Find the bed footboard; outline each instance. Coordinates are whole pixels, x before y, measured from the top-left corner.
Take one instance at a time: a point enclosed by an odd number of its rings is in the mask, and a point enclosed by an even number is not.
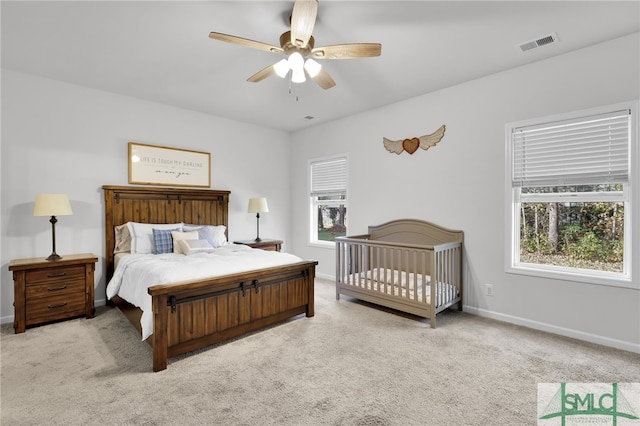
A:
[[[153,371],[166,370],[168,358],[191,351],[277,323],[294,316],[305,313],[308,318],[314,315],[314,282],[316,261],[304,261],[296,264],[231,275],[205,280],[149,287],[149,293],[152,297],[152,306],[154,318],[154,331],[151,337],[153,350]]]
[[[384,231],[401,229],[401,231],[384,233],[384,239],[376,239],[375,233],[348,237],[336,237],[336,300],[340,299],[341,294],[430,319],[431,328],[436,327],[436,314],[456,304],[462,309],[462,232],[445,230],[454,236],[447,242],[442,241],[443,235],[434,233],[433,224],[414,220],[403,220],[384,225]],[[418,232],[410,227],[408,232],[407,223],[417,226]],[[430,226],[425,232],[425,224]],[[419,244],[422,240],[428,244]],[[437,235],[438,239],[431,237]]]

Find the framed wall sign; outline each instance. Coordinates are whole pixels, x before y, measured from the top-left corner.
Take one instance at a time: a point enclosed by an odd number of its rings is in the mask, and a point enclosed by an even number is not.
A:
[[[210,153],[197,151],[128,142],[128,182],[132,184],[202,187],[210,187]]]

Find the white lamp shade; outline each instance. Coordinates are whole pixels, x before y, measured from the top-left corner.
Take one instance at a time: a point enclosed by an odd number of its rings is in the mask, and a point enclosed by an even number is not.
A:
[[[249,199],[248,209],[248,213],[258,213],[267,212],[269,211],[268,207],[267,200],[266,198],[253,198]]]
[[[35,202],[33,216],[53,216],[72,215],[72,211],[69,199],[67,194],[37,194]]]
[[[294,52],[289,56],[288,61],[288,62],[290,69],[295,70],[302,70],[304,65],[304,59],[300,53],[296,52]]]
[[[298,69],[292,69],[292,74],[291,81],[294,83],[303,83],[307,80],[306,79],[303,67]]]
[[[311,78],[312,78],[316,77],[319,73],[322,67],[322,65],[316,61],[310,58],[308,59],[307,59],[304,65],[304,68],[307,72]]]
[[[282,78],[285,78],[289,71],[290,67],[289,63],[287,59],[283,59],[273,65],[274,70],[277,75]]]
[[[295,52],[290,55],[288,59],[288,63],[292,73],[291,81],[295,83],[302,83],[306,81],[304,70],[304,59],[300,53]]]

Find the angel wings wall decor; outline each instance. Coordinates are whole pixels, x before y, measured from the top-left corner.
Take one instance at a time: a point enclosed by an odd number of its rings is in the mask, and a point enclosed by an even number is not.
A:
[[[432,133],[424,136],[401,140],[390,140],[383,136],[383,142],[384,146],[389,152],[398,154],[398,155],[405,151],[412,155],[418,148],[426,150],[440,142],[444,135],[446,126],[442,125],[439,129]]]

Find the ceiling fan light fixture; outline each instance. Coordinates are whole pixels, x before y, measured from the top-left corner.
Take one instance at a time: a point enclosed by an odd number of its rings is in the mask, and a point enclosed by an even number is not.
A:
[[[307,59],[304,65],[304,68],[307,72],[311,78],[312,78],[316,77],[319,73],[322,67],[322,65],[316,61],[310,58],[308,59]]]
[[[275,64],[269,65],[248,78],[247,82],[259,82],[273,75],[277,75],[284,79],[290,74],[290,83],[304,83],[308,77],[313,80],[317,85],[326,90],[334,87],[336,83],[325,69],[318,63],[311,59],[345,59],[375,57],[381,55],[381,43],[360,43],[338,44],[321,47],[316,47],[314,38],[312,34],[316,23],[319,0],[294,0],[293,10],[290,20],[290,29],[281,34],[279,39],[280,47],[266,43],[232,35],[215,32],[209,32],[209,38],[233,44],[274,53],[284,54],[288,57]],[[291,93],[291,87],[289,83],[289,90]]]
[[[273,65],[274,70],[277,75],[282,78],[286,77],[290,69],[290,67],[289,63],[287,59],[283,59]]]

